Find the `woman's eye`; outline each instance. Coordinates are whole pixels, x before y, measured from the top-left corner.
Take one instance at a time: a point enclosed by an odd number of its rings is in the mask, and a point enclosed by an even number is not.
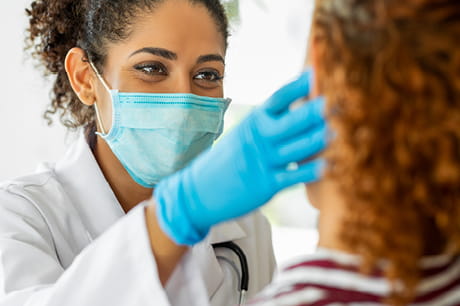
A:
[[[160,75],[167,75],[167,71],[165,66],[159,63],[150,63],[146,64],[136,65],[135,68],[137,70],[148,75],[153,75],[151,76]]]
[[[223,79],[223,78],[218,71],[200,71],[202,72],[198,72],[195,76],[194,79],[202,81],[213,82],[217,82]]]

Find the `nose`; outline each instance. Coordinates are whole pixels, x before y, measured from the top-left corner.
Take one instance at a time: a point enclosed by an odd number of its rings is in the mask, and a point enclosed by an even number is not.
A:
[[[192,81],[191,77],[189,73],[184,71],[177,74],[175,79],[174,81],[174,85],[171,89],[172,94],[173,93],[192,93]]]

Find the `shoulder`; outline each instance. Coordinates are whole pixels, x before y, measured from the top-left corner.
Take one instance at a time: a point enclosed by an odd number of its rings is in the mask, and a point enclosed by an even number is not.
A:
[[[47,189],[53,179],[52,171],[45,170],[31,175],[18,178],[13,180],[5,181],[0,183],[0,237],[9,240],[17,240],[25,242],[38,241],[38,237],[46,240],[48,245],[51,245],[53,240],[49,227],[45,219],[41,209],[37,204],[36,198],[41,197],[45,194],[44,190]],[[6,243],[2,242],[2,249]]]
[[[53,170],[50,168],[43,168],[42,170],[36,173],[11,180],[0,182],[0,210],[4,211],[7,210],[16,210],[24,212],[27,210],[35,210],[38,208],[33,204],[36,202],[34,198],[46,196],[50,192],[57,183]]]
[[[35,173],[23,176],[13,179],[7,180],[0,182],[0,191],[7,191],[19,188],[20,189],[36,186],[41,186],[45,185],[48,181],[54,177],[54,172],[52,166],[46,164],[41,166],[39,170]]]
[[[319,288],[311,282],[311,277],[318,277],[316,269],[316,258],[312,260],[309,256],[303,256],[292,261],[276,275],[274,281],[270,284],[254,299],[248,304],[255,306],[284,305],[289,306],[300,305],[314,305],[319,302],[323,301],[326,297],[326,290],[321,286]],[[327,271],[324,271],[318,276],[323,277],[327,275]],[[310,268],[308,272],[304,272],[305,266]]]
[[[382,299],[389,291],[389,287],[387,281],[377,275],[364,275],[359,272],[359,268],[355,264],[356,258],[346,254],[321,250],[311,255],[305,255],[291,262],[277,275],[273,283],[263,290],[250,305],[266,306],[271,305],[327,305],[335,303],[347,305],[354,302],[360,301],[374,305],[379,305]]]
[[[27,223],[35,227],[49,227],[49,220],[54,210],[58,209],[60,202],[65,202],[66,194],[64,189],[58,180],[52,167],[48,166],[41,166],[39,171],[33,174],[6,181],[0,183],[0,220],[2,230],[4,230],[3,225],[8,224],[11,226],[21,223],[22,224]]]
[[[40,245],[40,249],[47,249],[49,253],[58,252],[61,264],[68,266],[74,258],[90,241],[84,222],[76,209],[65,188],[58,178],[53,167],[44,167],[37,173],[1,183],[0,188],[0,242],[0,248],[4,249],[8,245],[15,244],[19,241],[25,245],[34,246]]]

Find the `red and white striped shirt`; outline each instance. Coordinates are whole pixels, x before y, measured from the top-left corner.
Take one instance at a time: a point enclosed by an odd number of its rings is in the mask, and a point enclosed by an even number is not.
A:
[[[359,274],[359,257],[347,254],[324,249],[319,249],[315,254],[301,258],[290,264],[279,273],[272,284],[265,289],[257,298],[248,304],[254,306],[311,306],[334,305],[358,305],[362,306],[383,305],[383,300],[389,295],[390,285],[383,275],[377,272],[370,275]],[[421,265],[423,277],[417,289],[417,297],[412,305],[422,306],[447,306],[460,305],[460,258],[448,256],[434,256],[421,259]]]

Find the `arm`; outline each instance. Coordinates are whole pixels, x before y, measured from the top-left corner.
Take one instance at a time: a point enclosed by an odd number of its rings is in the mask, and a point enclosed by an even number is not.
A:
[[[163,286],[165,286],[169,278],[177,265],[188,248],[177,244],[168,237],[163,231],[158,224],[155,208],[155,203],[152,203],[145,208],[147,228],[149,235],[151,249],[154,255],[157,266],[160,281]]]
[[[157,275],[157,269],[151,249],[143,207],[136,208],[83,250],[67,269],[62,268],[56,253],[52,236],[44,219],[31,202],[15,194],[0,189],[0,306],[54,306],[109,305],[114,306],[137,305],[170,305],[168,298]]]

